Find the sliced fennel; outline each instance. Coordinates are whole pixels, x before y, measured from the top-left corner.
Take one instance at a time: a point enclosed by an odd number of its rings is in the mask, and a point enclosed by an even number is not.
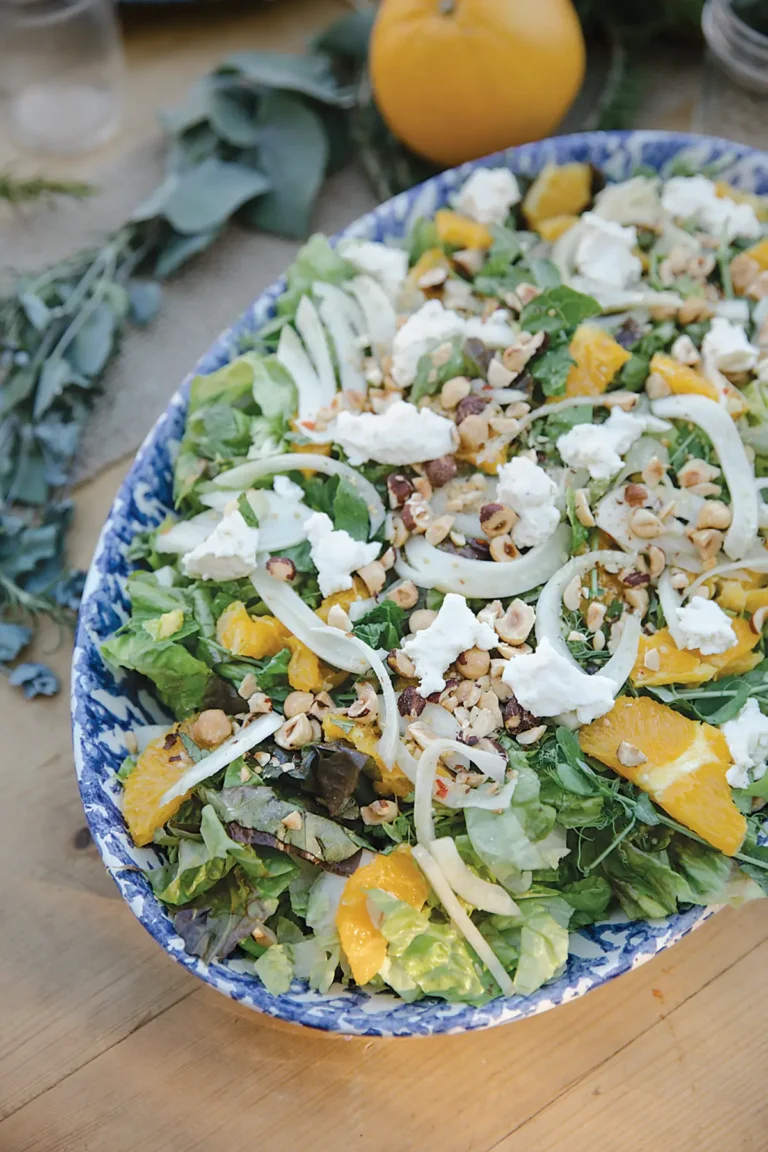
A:
[[[300,300],[297,310],[295,321],[297,330],[312,361],[320,383],[324,398],[322,406],[327,406],[332,400],[337,390],[336,377],[327,341],[324,327],[314,303],[307,295]]]
[[[163,796],[160,803],[162,806],[182,796],[195,786],[230,764],[239,757],[271,736],[283,724],[283,715],[272,712],[258,718],[227,740],[207,756],[193,764]]]

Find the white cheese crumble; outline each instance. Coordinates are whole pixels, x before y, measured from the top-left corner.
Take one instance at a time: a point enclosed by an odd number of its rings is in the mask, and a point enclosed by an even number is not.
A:
[[[498,471],[497,501],[510,506],[520,517],[511,532],[514,543],[519,547],[534,547],[543,543],[552,535],[560,520],[560,514],[555,504],[559,488],[543,469],[525,456],[516,456]]]
[[[669,424],[655,417],[623,412],[619,407],[613,407],[608,420],[601,424],[578,424],[557,439],[556,446],[563,461],[573,469],[587,469],[592,479],[608,480],[620,471],[623,465],[622,457],[644,433],[663,431],[669,429]]]
[[[624,289],[639,279],[642,269],[641,261],[631,251],[637,246],[637,236],[635,226],[625,227],[591,212],[586,212],[581,216],[579,237],[574,256],[577,271],[585,277],[616,288]]]
[[[357,466],[370,460],[382,463],[399,465],[420,463],[451,453],[454,449],[456,431],[454,422],[426,408],[418,409],[413,405],[398,399],[379,414],[342,411],[335,422],[333,429],[333,440],[343,448],[351,464]]]
[[[547,717],[573,711],[579,724],[587,724],[603,715],[613,707],[615,686],[611,679],[600,674],[588,675],[559,653],[547,638],[543,638],[534,653],[516,656],[506,662],[502,675],[503,682],[509,686],[520,705],[537,717]]]
[[[490,169],[481,167],[473,172],[453,201],[454,208],[459,212],[483,224],[504,224],[509,214],[510,208],[520,200],[520,190],[515,176],[505,168]]]
[[[622,225],[636,225],[654,229],[658,223],[661,210],[656,178],[637,176],[619,183],[609,184],[599,192],[595,198],[594,214],[606,220],[610,220]]]
[[[721,725],[721,729],[726,739],[730,753],[734,763],[726,772],[726,777],[731,787],[746,788],[754,781],[761,779],[766,772],[768,756],[768,718],[762,714],[756,699],[750,698],[735,718]]]
[[[275,495],[289,502],[295,502],[302,501],[304,497],[304,492],[300,485],[297,484],[286,476],[278,475],[274,477],[273,486],[273,491]]]
[[[203,580],[226,581],[248,577],[256,569],[259,537],[258,529],[250,527],[237,509],[227,513],[206,538],[182,557],[182,568],[186,576]]]
[[[725,233],[727,239],[732,241],[737,235],[755,239],[761,235],[761,226],[751,205],[739,204],[727,197],[718,197],[714,182],[703,176],[698,175],[691,177],[675,177],[665,183],[662,193],[662,205],[672,216],[682,219],[691,220],[718,237]]]
[[[723,317],[714,317],[702,343],[702,352],[706,362],[713,364],[718,370],[727,373],[736,373],[750,371],[756,366],[760,351],[750,343],[743,327]]]
[[[305,527],[312,561],[318,572],[318,584],[324,597],[351,588],[353,583],[352,573],[372,562],[378,557],[381,545],[375,542],[367,543],[355,540],[347,531],[335,529],[328,514],[315,512],[306,520]]]
[[[382,286],[389,296],[393,298],[397,296],[405,280],[408,270],[408,255],[406,251],[373,241],[350,240],[343,243],[339,249],[342,256],[360,272],[371,276]]]
[[[718,654],[726,651],[737,643],[737,638],[731,623],[731,619],[715,602],[695,595],[687,604],[678,610],[678,622],[684,640],[683,648],[697,650],[704,655]]]
[[[475,646],[487,651],[495,647],[499,641],[494,629],[488,624],[479,621],[468,606],[465,597],[459,594],[448,593],[445,597],[435,620],[426,628],[409,637],[402,645],[402,649],[413,662],[420,680],[420,693],[425,696],[442,690],[445,686],[444,672],[457,658],[461,653]]]
[[[419,361],[422,356],[433,351],[442,344],[457,339],[464,339],[470,336],[481,340],[490,347],[502,347],[512,343],[516,331],[509,325],[507,313],[499,309],[485,322],[476,317],[465,319],[454,311],[444,308],[440,300],[430,300],[408,318],[396,333],[392,347],[392,376],[400,388],[409,387],[416,377]]]

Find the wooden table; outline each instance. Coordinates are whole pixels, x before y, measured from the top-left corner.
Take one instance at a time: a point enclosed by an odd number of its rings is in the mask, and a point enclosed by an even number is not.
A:
[[[670,953],[561,1010],[483,1034],[415,1041],[344,1041],[269,1023],[235,1006],[185,973],[143,932],[119,897],[88,837],[73,775],[67,696],[25,704],[2,683],[0,690],[3,749],[0,778],[0,1151],[12,1152],[237,1152],[245,1150],[324,1152],[328,1149],[547,1152],[764,1152],[768,1146],[768,1100],[764,1078],[768,1052],[768,902],[721,913]],[[342,5],[331,1],[281,2],[249,15],[217,8],[133,13],[128,21],[129,113],[125,132],[111,148],[113,154],[153,132],[152,108],[177,99],[188,82],[234,46],[294,46]],[[124,461],[78,491],[73,562],[86,565],[115,490],[128,465]],[[62,166],[89,176],[104,157]],[[66,678],[67,643],[49,659]]]

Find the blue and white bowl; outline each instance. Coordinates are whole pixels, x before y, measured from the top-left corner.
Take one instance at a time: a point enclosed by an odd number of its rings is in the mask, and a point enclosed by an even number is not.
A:
[[[85,586],[74,650],[71,699],[75,763],[83,805],[95,842],[125,901],[146,929],[176,961],[228,997],[272,1016],[325,1031],[368,1036],[402,1036],[460,1032],[493,1026],[536,1014],[571,1000],[642,963],[682,939],[714,911],[696,906],[661,921],[626,923],[619,918],[573,933],[570,958],[562,975],[530,996],[501,998],[481,1008],[429,999],[409,1004],[391,995],[370,996],[339,987],[326,996],[312,991],[297,980],[286,994],[274,996],[235,959],[209,965],[185,952],[171,920],[137,867],[145,868],[160,862],[154,848],[135,849],[123,821],[115,774],[125,754],[124,735],[135,726],[170,720],[146,684],[128,673],[115,677],[99,657],[99,644],[129,616],[124,583],[131,567],[125,553],[135,533],[160,523],[171,507],[171,456],[182,433],[190,375],[213,372],[237,354],[240,338],[258,329],[270,316],[285,282],[281,279],[263,293],[229,329],[221,334],[182,385],[146,439],[115,500],[99,540]],[[768,192],[768,155],[721,139],[653,131],[585,133],[528,144],[441,174],[387,202],[351,225],[342,235],[381,240],[401,237],[416,217],[433,213],[476,167],[505,165],[518,175],[535,176],[547,162],[589,161],[613,180],[625,179],[641,164],[666,175],[681,156],[700,169],[715,164],[721,177],[744,191]]]

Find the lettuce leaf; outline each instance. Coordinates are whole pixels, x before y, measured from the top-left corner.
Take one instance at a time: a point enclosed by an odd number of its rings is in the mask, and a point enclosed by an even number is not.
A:
[[[525,898],[519,902],[520,914],[513,917],[491,916],[479,925],[482,933],[507,969],[514,972],[514,985],[516,993],[529,995],[547,981],[553,978],[567,961],[569,932],[568,927],[572,912],[570,905],[558,895],[547,899]]]
[[[250,936],[254,929],[262,926],[277,910],[278,902],[276,898],[262,898],[240,868],[236,866],[222,881],[192,903],[176,912],[173,925],[184,941],[186,951],[209,962],[217,957],[224,958],[243,940]]]
[[[353,265],[346,261],[330,243],[325,235],[318,233],[313,235],[299,251],[295,260],[288,270],[286,277],[287,283],[286,291],[280,296],[277,305],[278,315],[292,319],[295,315],[301,297],[310,292],[316,281],[338,284],[357,275]]]
[[[181,644],[172,639],[154,641],[140,624],[128,624],[102,643],[101,655],[111,666],[125,668],[142,674],[154,683],[161,698],[179,720],[201,709],[203,697],[211,672],[207,665],[195,657]]]
[[[333,497],[332,514],[335,529],[345,531],[356,540],[367,542],[370,528],[370,518],[367,504],[345,477],[340,477]]]
[[[280,995],[285,993],[289,990],[294,974],[293,964],[289,955],[289,947],[281,944],[277,944],[266,948],[262,955],[254,961],[253,966],[255,972],[259,977],[267,990],[272,995]]]
[[[431,995],[451,1001],[474,1001],[484,997],[486,990],[465,941],[452,924],[432,921],[427,911],[419,911],[378,888],[368,892],[368,899],[382,915],[379,928],[388,945],[387,960],[381,974],[388,985],[406,1000],[413,1000],[422,995]]]
[[[406,616],[405,610],[390,600],[383,600],[358,620],[353,629],[353,634],[374,649],[385,648],[389,650],[399,646],[403,633]]]
[[[246,354],[253,367],[253,380],[252,391],[253,397],[263,416],[272,421],[280,419],[289,419],[297,412],[298,402],[296,387],[290,375],[274,356],[258,357],[254,354]]]

